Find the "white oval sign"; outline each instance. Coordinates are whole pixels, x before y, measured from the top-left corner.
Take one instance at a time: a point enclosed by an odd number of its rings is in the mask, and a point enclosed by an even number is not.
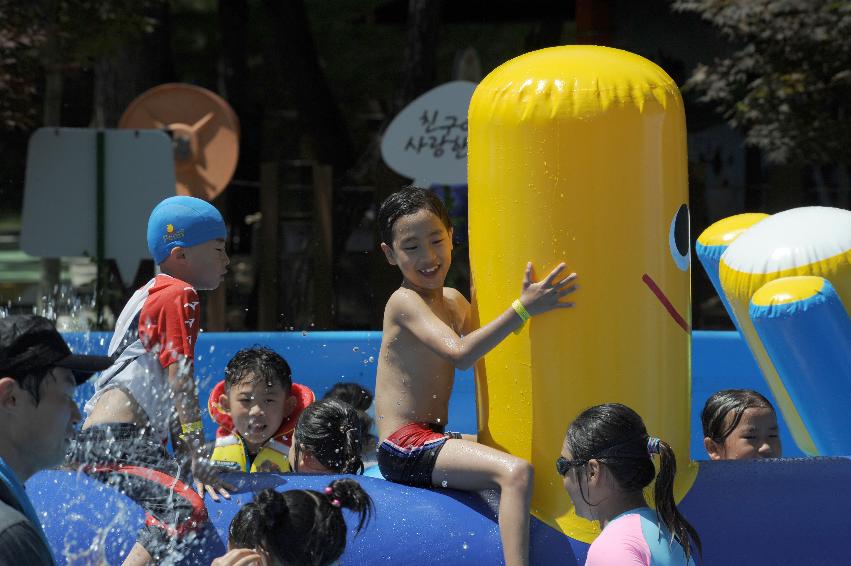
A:
[[[416,99],[397,115],[384,133],[381,146],[382,158],[389,167],[400,174],[412,178],[416,185],[427,187],[433,184],[462,185],[467,183],[467,113],[472,95],[477,84],[469,81],[453,81],[434,88]]]

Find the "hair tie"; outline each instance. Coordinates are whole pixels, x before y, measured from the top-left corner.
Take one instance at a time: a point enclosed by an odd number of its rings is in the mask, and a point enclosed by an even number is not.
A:
[[[333,489],[331,486],[327,486],[323,490],[329,501],[332,506],[339,508],[341,507],[341,503],[339,499],[333,496]]]
[[[648,455],[659,454],[660,452],[660,447],[661,439],[656,437],[648,437],[647,446],[647,451]]]

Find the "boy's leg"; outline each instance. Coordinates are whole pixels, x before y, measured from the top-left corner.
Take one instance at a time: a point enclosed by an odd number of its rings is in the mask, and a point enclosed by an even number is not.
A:
[[[524,460],[492,448],[463,439],[448,439],[437,456],[432,476],[433,485],[468,491],[496,488],[500,489],[498,520],[506,566],[527,566],[529,562],[529,519],[533,472],[532,466]]]
[[[146,549],[141,544],[137,542],[132,548],[123,562],[121,566],[145,566],[152,563],[153,559]]]

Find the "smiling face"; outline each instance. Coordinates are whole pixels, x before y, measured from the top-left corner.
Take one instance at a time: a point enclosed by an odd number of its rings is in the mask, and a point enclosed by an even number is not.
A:
[[[200,290],[213,290],[217,288],[224,278],[229,264],[229,259],[225,249],[225,241],[221,239],[215,239],[193,246],[185,248],[175,248],[185,255],[186,269],[186,275],[190,283]]]
[[[706,437],[704,443],[711,460],[739,460],[781,457],[782,451],[776,415],[773,409],[760,407],[745,409],[738,424],[728,436],[721,442],[716,442]],[[727,414],[725,426],[732,424],[733,413]]]
[[[222,407],[229,411],[235,429],[243,438],[250,450],[255,451],[274,435],[280,427],[283,420],[291,414],[294,407],[295,397],[284,391],[282,385],[276,381],[269,383],[262,379],[258,379],[252,374],[248,374],[244,379],[230,387],[226,394],[219,399]]]
[[[389,264],[398,266],[404,278],[406,286],[421,291],[432,291],[442,289],[447,274],[451,263],[452,241],[452,230],[447,228],[437,215],[425,208],[414,213],[400,217],[392,226],[392,242],[380,244]]]
[[[676,268],[683,272],[687,272],[690,265],[689,213],[687,204],[682,204],[677,210],[672,219],[668,231],[668,251]],[[691,329],[690,324],[684,315],[670,299],[665,292],[657,283],[651,275],[645,272],[642,276],[642,281],[656,297],[661,305],[675,322],[688,334]]]

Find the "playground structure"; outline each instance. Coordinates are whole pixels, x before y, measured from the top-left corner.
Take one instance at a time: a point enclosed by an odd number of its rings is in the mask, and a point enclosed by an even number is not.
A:
[[[531,460],[537,466],[530,556],[533,564],[582,564],[596,527],[574,515],[554,466],[568,421],[583,408],[606,400],[632,405],[646,420],[650,433],[670,442],[679,458],[677,491],[682,510],[703,538],[705,563],[844,563],[851,546],[834,528],[845,524],[851,496],[845,488],[851,478],[851,462],[846,458],[791,459],[760,462],[692,462],[698,432],[693,417],[708,393],[726,387],[753,387],[771,395],[788,418],[776,386],[765,392],[744,342],[733,333],[690,333],[690,265],[684,115],[677,87],[661,69],[638,56],[613,49],[575,46],[549,49],[524,55],[496,69],[479,85],[470,107],[470,235],[475,305],[480,320],[489,320],[517,293],[523,264],[531,259],[540,269],[563,260],[581,275],[582,289],[570,314],[546,314],[492,352],[477,367],[476,388],[469,372],[458,375],[450,409],[450,428],[479,434],[480,440]],[[501,546],[490,496],[406,487],[366,478],[363,484],[378,502],[375,522],[349,545],[341,563],[501,563]],[[260,343],[274,348],[290,361],[295,381],[309,385],[319,397],[336,381],[355,381],[373,389],[380,333],[280,333],[204,334],[198,341],[196,363],[201,399],[206,399],[228,359],[240,348]],[[93,548],[111,563],[130,548],[142,519],[141,510],[118,494],[73,472],[45,472],[33,478],[28,487],[37,510],[46,515],[45,528],[60,560]],[[327,478],[292,475],[260,474],[242,478],[240,493],[229,502],[208,504],[218,539],[209,545],[210,556],[193,556],[202,564],[224,548],[229,520],[255,489],[269,485],[282,489],[325,486]],[[73,335],[79,351],[104,352],[108,335]],[[849,270],[842,269],[832,287],[848,289]],[[837,266],[848,264],[851,253],[839,243]],[[772,545],[752,544],[756,533],[772,540]],[[804,397],[792,402],[799,412],[813,399]],[[799,441],[801,428],[794,421],[789,428]],[[787,436],[785,455],[797,453]],[[205,430],[210,438],[214,427],[208,419]]]

